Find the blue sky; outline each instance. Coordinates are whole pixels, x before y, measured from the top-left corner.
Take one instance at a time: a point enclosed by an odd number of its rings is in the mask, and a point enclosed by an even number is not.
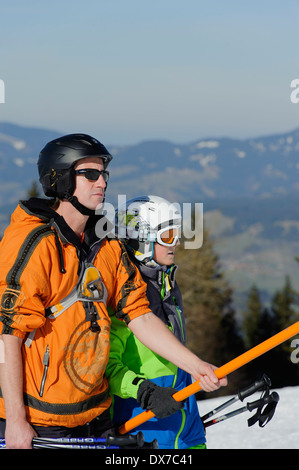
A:
[[[88,132],[108,144],[128,144],[150,139],[164,139],[179,143],[187,143],[201,138],[226,136],[242,138],[292,130],[299,126],[299,104],[290,103],[291,81],[299,76],[298,20],[299,16],[299,3],[295,0],[254,0],[250,2],[241,0],[88,0],[84,1],[74,0],[0,0],[0,78],[5,84],[5,103],[0,105],[0,120],[28,126],[45,127],[62,132]]]

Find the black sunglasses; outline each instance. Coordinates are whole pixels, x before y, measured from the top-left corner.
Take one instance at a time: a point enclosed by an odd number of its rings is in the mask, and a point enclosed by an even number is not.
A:
[[[82,169],[78,170],[75,170],[75,175],[82,175],[87,179],[91,181],[97,181],[100,176],[102,175],[105,183],[107,183],[109,179],[109,172],[105,170],[100,171],[96,169]]]

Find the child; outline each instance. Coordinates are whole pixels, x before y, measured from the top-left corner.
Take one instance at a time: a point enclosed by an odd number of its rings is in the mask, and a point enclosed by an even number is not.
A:
[[[199,415],[196,401],[194,396],[189,397],[184,403],[177,403],[172,397],[173,393],[189,385],[192,380],[190,375],[145,347],[128,328],[126,328],[110,313],[112,318],[111,333],[111,347],[109,361],[106,371],[114,400],[113,407],[113,419],[116,426],[141,413],[143,409],[150,408],[156,416],[133,431],[142,431],[147,442],[157,439],[160,448],[206,448],[205,431]],[[124,242],[131,258],[139,269],[147,286],[147,295],[152,312],[162,320],[182,343],[186,343],[186,335],[181,292],[175,280],[176,266],[174,262],[175,249],[179,241],[181,222],[180,212],[175,205],[162,198],[155,196],[144,196],[128,201],[125,207],[116,213],[116,233]],[[162,403],[161,390],[165,390]],[[165,397],[168,392],[169,398],[168,403]],[[226,378],[221,384],[226,386]],[[151,401],[152,407],[148,406]]]

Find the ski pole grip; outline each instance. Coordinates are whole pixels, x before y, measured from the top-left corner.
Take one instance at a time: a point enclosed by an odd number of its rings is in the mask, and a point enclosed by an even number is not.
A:
[[[107,445],[112,445],[121,447],[126,446],[130,446],[143,447],[144,443],[144,438],[143,434],[140,430],[136,435],[115,435],[117,436],[112,435],[108,435],[106,441]]]
[[[159,448],[158,443],[158,442],[155,438],[153,441],[149,442],[145,442],[142,448],[147,449],[145,448],[150,449],[157,449]]]
[[[249,396],[258,391],[271,386],[271,382],[269,377],[265,374],[263,374],[262,378],[256,381],[252,384],[251,385],[239,390],[238,392],[238,396],[241,401],[242,401]]]
[[[265,400],[261,399],[257,399],[256,401],[249,403],[247,403],[247,408],[250,412],[257,408],[264,406],[265,402]]]
[[[250,403],[247,403],[247,409],[250,411],[254,410],[256,408],[263,407],[261,406],[267,405],[271,403],[275,403],[277,404],[279,400],[279,396],[277,392],[272,392],[271,394],[267,396]]]

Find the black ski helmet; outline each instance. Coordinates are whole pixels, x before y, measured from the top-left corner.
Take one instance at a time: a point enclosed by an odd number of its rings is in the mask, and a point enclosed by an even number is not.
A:
[[[102,158],[105,169],[113,158],[104,145],[94,138],[85,134],[69,134],[51,141],[41,150],[38,161],[39,179],[44,191],[45,195],[49,197],[55,197],[59,199],[68,199],[81,212],[90,215],[91,211],[88,209],[84,212],[84,206],[77,202],[77,198],[73,197],[73,193],[75,189],[75,178],[74,167],[77,161],[89,157],[97,157]]]

